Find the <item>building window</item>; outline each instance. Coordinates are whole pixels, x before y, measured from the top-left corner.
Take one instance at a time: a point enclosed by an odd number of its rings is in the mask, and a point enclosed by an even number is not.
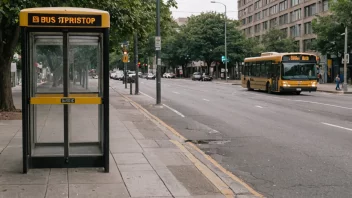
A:
[[[248,19],[248,23],[252,23],[252,16],[249,16]]]
[[[250,14],[253,10],[253,5],[249,6],[248,9],[249,12]]]
[[[262,0],[260,0],[254,3],[254,10],[255,10],[262,7]]]
[[[287,37],[287,28],[281,29],[282,33],[283,32],[285,37]]]
[[[267,30],[268,28],[268,21],[266,21],[262,23],[263,29],[263,30]]]
[[[312,23],[310,22],[308,22],[304,24],[305,29],[304,32],[306,34],[312,34],[313,32],[312,27]]]
[[[323,12],[328,11],[329,5],[328,4],[328,0],[323,0]]]
[[[254,29],[255,33],[259,33],[260,31],[260,24],[256,24],[258,25],[255,25]]]
[[[286,10],[288,7],[288,1],[286,0],[282,2],[279,4],[279,10],[280,12]]]
[[[305,7],[304,10],[305,8],[305,12],[304,16],[306,17],[309,17],[315,15],[316,13],[316,4],[312,4],[310,5]]]
[[[304,52],[309,51],[313,49],[312,47],[314,46],[312,45],[315,39],[306,39],[308,40],[303,40],[303,48]]]
[[[279,18],[279,25],[283,25],[288,23],[288,14],[283,14],[285,15],[281,15]]]
[[[242,25],[245,25],[246,23],[246,19],[242,19]]]
[[[298,9],[290,13],[290,22],[293,22],[301,19],[301,9]]]
[[[299,37],[301,34],[301,24],[297,24],[299,25],[291,26],[290,29],[290,36],[293,37]]]
[[[278,5],[275,5],[271,7],[270,6],[269,11],[270,15],[274,15],[274,14],[278,13]]]
[[[274,18],[270,20],[270,22],[269,27],[272,28],[276,26],[277,24],[277,18]]]
[[[301,0],[291,0],[291,7],[293,7],[299,4]]]
[[[262,14],[263,12],[263,17],[262,18],[268,17],[269,15],[269,9],[267,9],[263,10]]]
[[[261,12],[259,12],[254,15],[254,20],[257,21],[261,19]]]

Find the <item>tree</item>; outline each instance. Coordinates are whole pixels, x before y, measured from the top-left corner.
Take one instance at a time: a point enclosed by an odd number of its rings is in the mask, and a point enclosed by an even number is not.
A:
[[[317,38],[315,43],[314,46],[315,49],[325,55],[326,54],[331,54],[338,55],[339,53],[343,54],[344,46],[344,37],[345,36],[341,35],[344,31],[345,29],[341,24],[336,21],[338,21],[336,15],[331,15],[329,16],[318,17],[312,21],[312,25],[313,31],[317,34]]]
[[[212,12],[207,12],[199,15],[190,17],[186,27],[181,30],[185,34],[187,39],[182,42],[186,43],[188,52],[192,52],[191,57],[192,60],[203,60],[207,63],[208,67],[208,74],[211,63],[215,61],[221,62],[221,56],[224,56],[225,47],[224,42],[224,26],[225,20],[224,15]],[[237,44],[244,38],[240,36],[239,30],[237,28],[238,23],[227,19],[227,34],[229,38],[228,41],[228,56],[237,59],[235,53],[241,51]]]
[[[287,36],[285,33],[278,29],[272,28],[274,29],[270,29],[267,33],[263,35],[262,39],[262,43],[264,46],[266,51],[283,52],[293,52],[297,51],[298,46],[294,39],[292,38],[287,38]]]
[[[0,111],[11,111],[15,110],[12,97],[10,73],[10,66],[15,49],[18,45],[19,35],[18,16],[21,9],[32,7],[52,7],[59,6],[86,7],[99,9],[108,11],[110,14],[111,27],[110,32],[110,39],[111,53],[119,49],[120,42],[126,40],[132,40],[132,32],[137,32],[140,40],[142,41],[146,40],[155,25],[155,3],[150,3],[156,1],[138,0],[122,0],[118,1],[112,0],[94,0],[90,1],[86,0],[33,0],[29,1],[25,0],[19,0],[15,1],[9,0],[1,0],[0,3]],[[169,8],[175,6],[176,4],[175,0],[168,0],[167,2],[162,4],[162,10],[169,10]],[[161,21],[171,21],[171,15],[164,17]]]

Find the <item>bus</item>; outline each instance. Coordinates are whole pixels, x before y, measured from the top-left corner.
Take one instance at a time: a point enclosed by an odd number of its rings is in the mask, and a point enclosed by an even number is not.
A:
[[[247,88],[249,91],[254,90],[264,90],[268,93],[277,92],[290,92],[298,95],[303,91],[317,91],[317,84],[316,67],[319,58],[316,55],[307,53],[287,53],[265,52],[267,53],[262,53],[260,57],[255,57],[245,58],[241,79],[242,87]]]

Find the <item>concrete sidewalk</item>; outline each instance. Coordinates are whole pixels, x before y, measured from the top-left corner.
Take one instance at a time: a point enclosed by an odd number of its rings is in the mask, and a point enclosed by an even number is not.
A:
[[[213,164],[204,163],[206,156],[191,145],[187,143],[180,137],[151,117],[127,98],[111,89],[110,100],[110,173],[103,173],[102,169],[90,168],[64,169],[31,169],[28,174],[22,174],[22,138],[21,121],[0,121],[0,198],[15,198],[19,197],[32,198],[57,198],[80,197],[84,198],[93,197],[105,198],[110,197],[122,198],[127,197],[157,197],[169,198],[173,197],[186,198],[255,197],[247,187],[241,185],[232,178],[222,172],[213,171]],[[20,105],[20,89],[14,88],[14,98],[16,105]],[[81,117],[87,116],[87,107]]]
[[[334,83],[325,83],[323,84],[318,84],[317,87],[317,91],[322,92],[334,93],[339,94],[352,94],[352,85],[347,85],[348,89],[348,91],[347,92],[343,92],[342,84],[340,84],[340,89],[342,90],[336,90],[335,87],[336,89],[336,84]]]

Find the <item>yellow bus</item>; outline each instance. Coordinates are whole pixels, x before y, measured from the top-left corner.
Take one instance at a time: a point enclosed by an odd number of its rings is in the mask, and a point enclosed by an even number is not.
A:
[[[245,58],[244,63],[243,72],[241,78],[242,87],[246,88],[249,90],[264,90],[269,93],[274,92],[290,92],[295,93],[298,95],[303,91],[317,91],[317,85],[316,66],[318,63],[318,58],[316,55],[307,53],[287,53],[265,52],[267,53],[262,53],[260,57],[255,57]]]

